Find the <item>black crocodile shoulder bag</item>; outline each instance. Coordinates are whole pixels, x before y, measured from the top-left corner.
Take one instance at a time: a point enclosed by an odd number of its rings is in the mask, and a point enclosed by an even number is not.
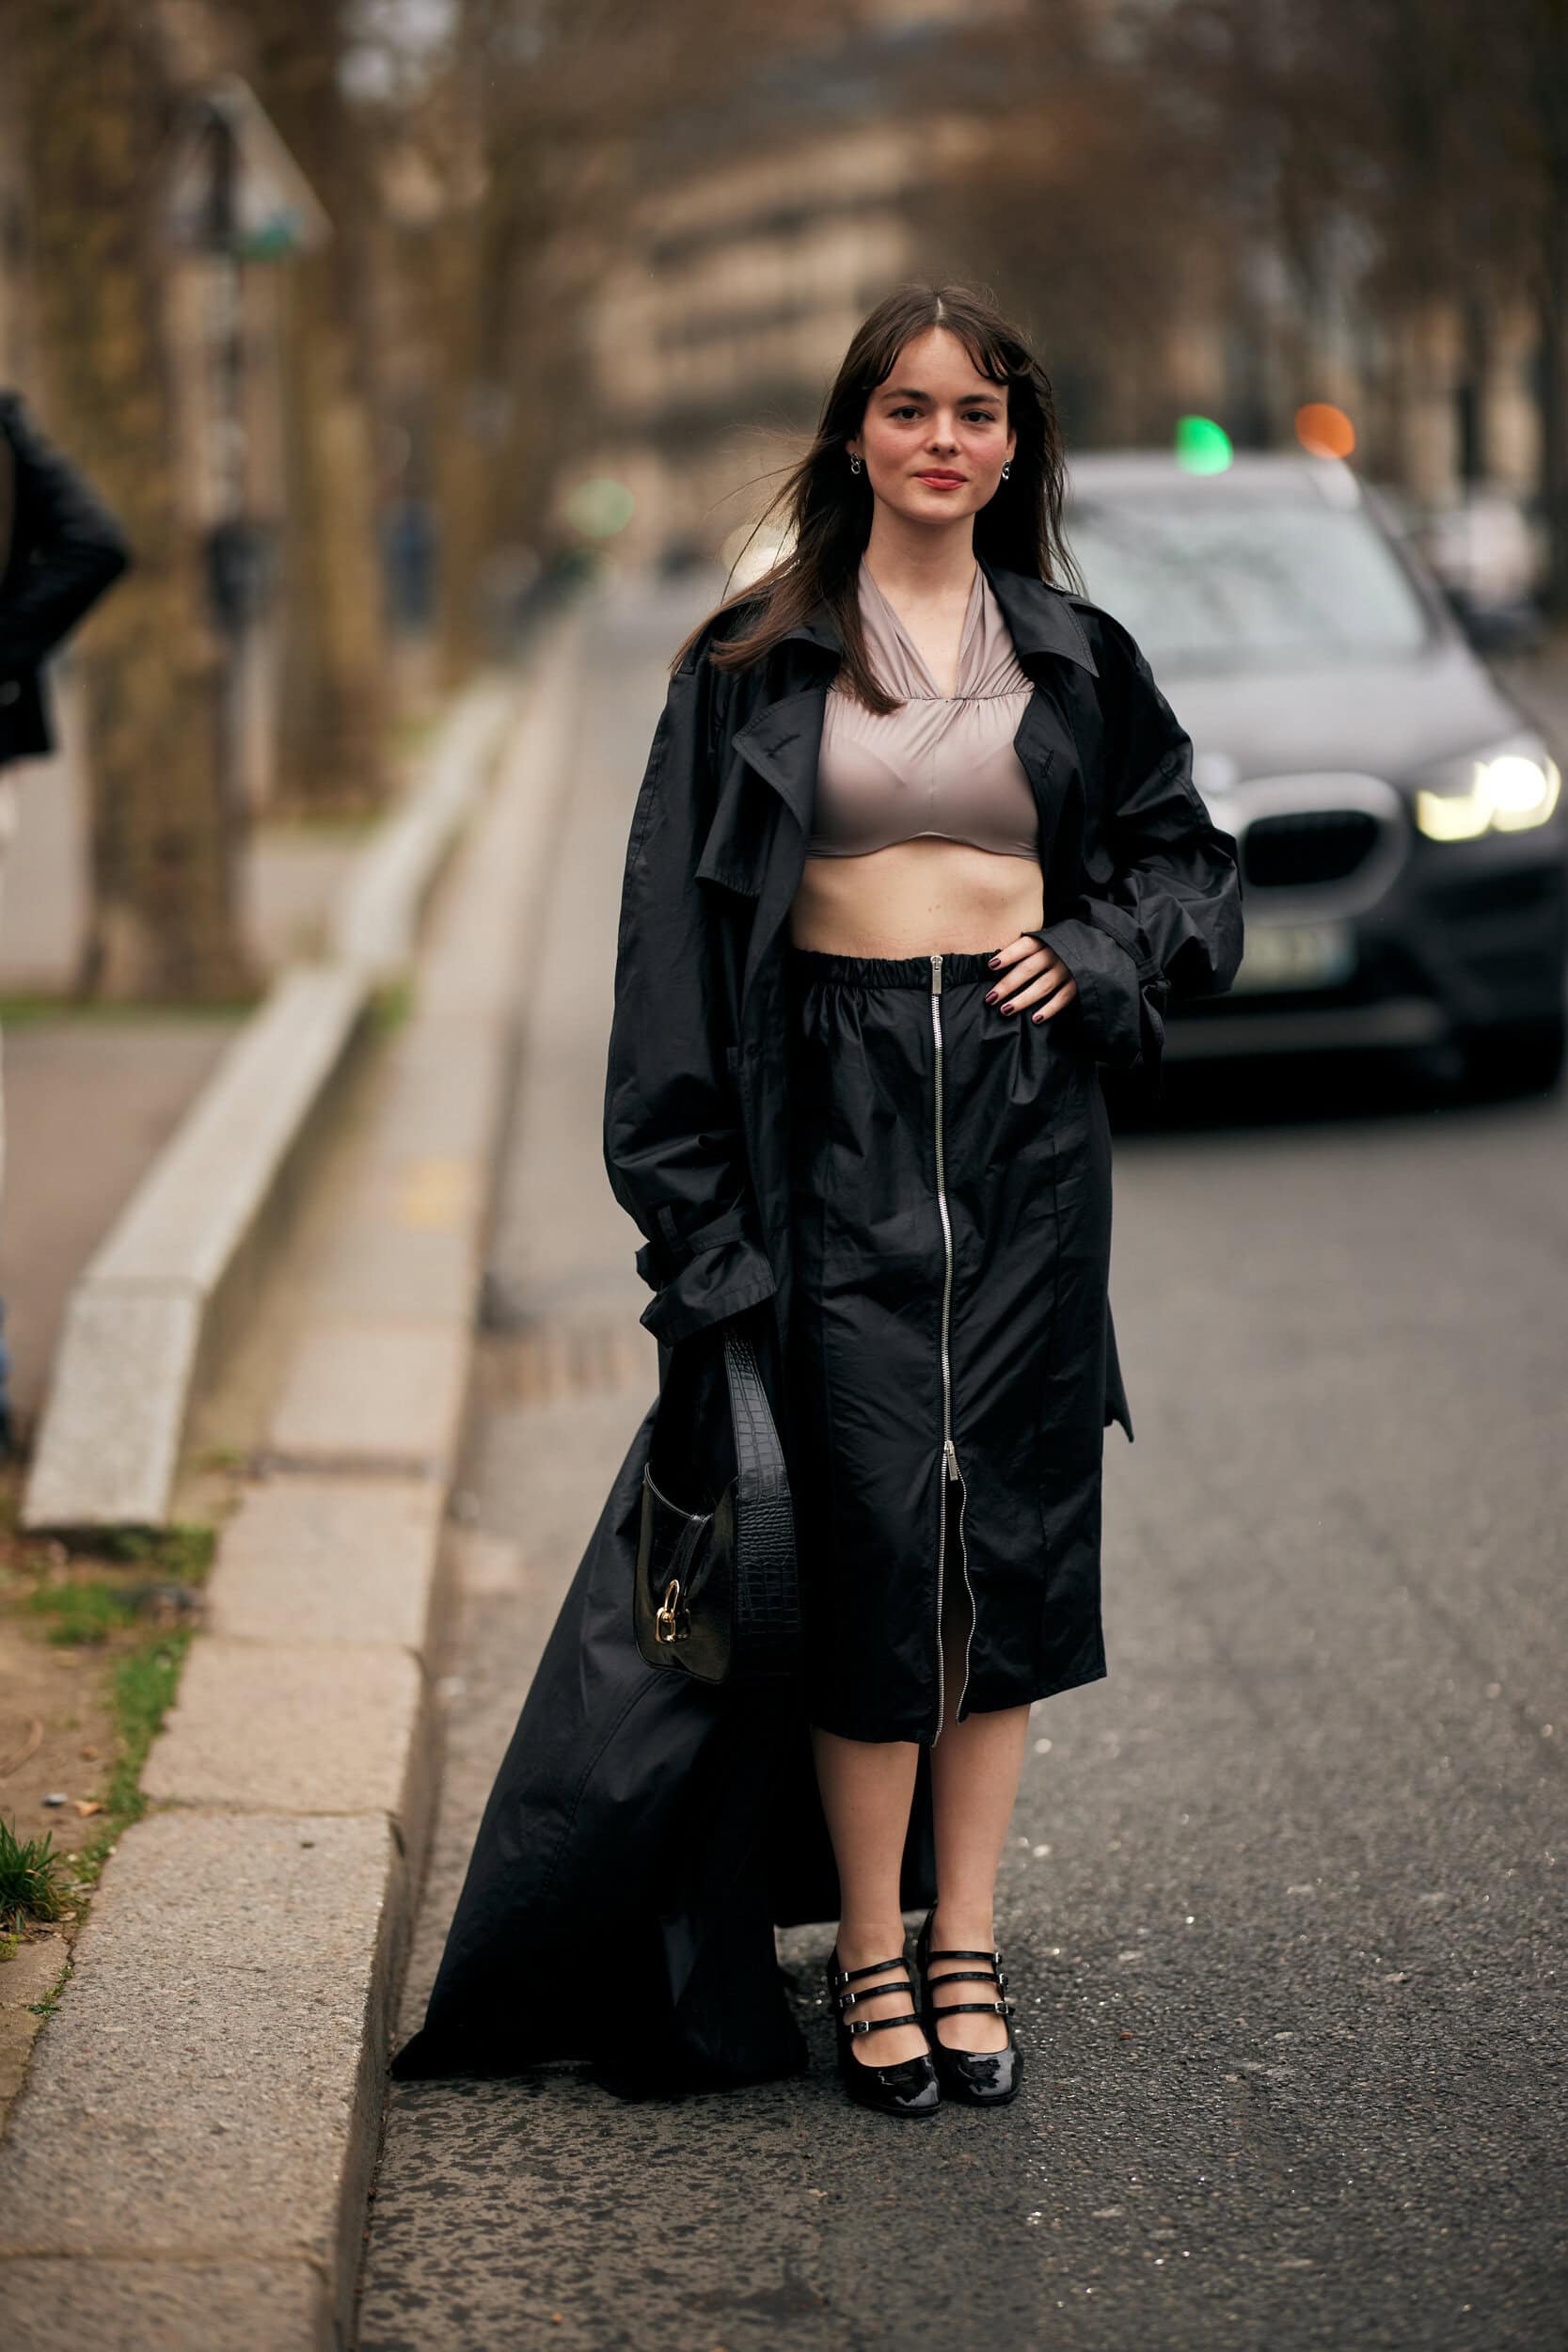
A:
[[[648,1665],[725,1686],[787,1682],[800,1669],[800,1633],[794,1517],[784,1457],[755,1346],[742,1317],[732,1317],[704,1336],[708,1355],[684,1343],[675,1348],[662,1386],[644,1470],[634,1596],[634,1625],[639,1650]],[[697,1403],[705,1377],[721,1401],[705,1413]],[[722,1380],[715,1379],[714,1345],[722,1353]]]

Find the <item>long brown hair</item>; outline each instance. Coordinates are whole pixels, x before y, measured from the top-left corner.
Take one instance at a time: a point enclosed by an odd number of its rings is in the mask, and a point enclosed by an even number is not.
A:
[[[1008,421],[1017,437],[1007,479],[974,518],[974,548],[1004,567],[1083,592],[1083,582],[1062,533],[1064,454],[1051,382],[1040,361],[986,289],[909,283],[893,290],[871,310],[852,338],[828,396],[811,448],[790,471],[751,534],[783,510],[789,542],[785,555],[690,632],[672,659],[672,675],[714,617],[754,607],[750,626],[714,639],[708,658],[725,671],[752,666],[820,605],[826,607],[841,635],[845,653],[837,682],[874,710],[883,713],[902,707],[879,685],[869,666],[860,617],[857,571],[870,533],[874,497],[866,475],[851,473],[845,443],[861,431],[868,400],[911,340],[939,326],[960,340],[978,373],[1006,388]]]

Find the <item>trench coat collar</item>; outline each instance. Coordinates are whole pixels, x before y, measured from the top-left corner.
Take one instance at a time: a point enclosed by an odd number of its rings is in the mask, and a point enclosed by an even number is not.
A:
[[[1099,675],[1085,629],[1061,589],[1000,564],[976,548],[976,560],[987,578],[1003,611],[1016,650],[1022,660],[1041,652],[1079,662],[1092,675]],[[843,642],[825,604],[820,604],[779,642],[800,638],[842,659]]]

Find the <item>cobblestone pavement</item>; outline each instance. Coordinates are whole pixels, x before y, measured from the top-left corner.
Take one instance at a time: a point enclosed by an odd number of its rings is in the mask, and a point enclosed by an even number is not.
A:
[[[832,2078],[831,2025],[812,2009],[813,2073],[799,2082],[669,2106],[625,2106],[565,2067],[518,2081],[395,2086],[367,2255],[363,2352],[1129,2352],[1129,2347],[1544,2352],[1564,2339],[1564,1616],[1568,1219],[1563,1100],[1478,1107],[1306,1080],[1118,1139],[1113,1294],[1138,1441],[1108,1432],[1105,1575],[1109,1679],[1038,1707],[998,1911],[1031,2061],[1023,2097],[999,2117],[950,2110],[920,2135],[847,2106]],[[449,1759],[443,1816],[404,2018],[418,2023],[479,1811],[562,1590],[656,1377],[628,1228],[601,1176],[599,1095],[624,831],[685,605],[626,603],[608,668],[626,691],[585,700],[579,771],[546,935],[532,947],[530,1030],[494,1254],[498,1293],[527,1323],[489,1340],[470,1436],[460,1615],[444,1682]],[[781,1940],[811,1986],[830,1931]]]

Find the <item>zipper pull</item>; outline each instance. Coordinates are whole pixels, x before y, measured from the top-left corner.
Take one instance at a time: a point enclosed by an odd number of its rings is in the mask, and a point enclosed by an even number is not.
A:
[[[947,1476],[950,1482],[958,1481],[959,1477],[954,1440],[950,1438],[943,1440],[943,1448],[946,1460]]]
[[[931,953],[932,975],[932,994],[939,994],[942,992],[942,951],[935,951]]]

